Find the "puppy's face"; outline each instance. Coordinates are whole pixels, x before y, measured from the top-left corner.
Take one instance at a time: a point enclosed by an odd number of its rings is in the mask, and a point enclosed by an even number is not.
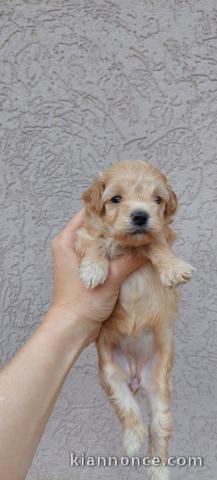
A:
[[[161,232],[164,226],[169,223],[170,217],[175,213],[177,206],[177,199],[168,182],[167,178],[157,168],[142,161],[123,161],[113,165],[110,169],[100,174],[89,188],[84,192],[83,197],[87,211],[92,219],[92,225],[103,234],[110,236],[122,244],[133,246],[144,245],[148,243]]]

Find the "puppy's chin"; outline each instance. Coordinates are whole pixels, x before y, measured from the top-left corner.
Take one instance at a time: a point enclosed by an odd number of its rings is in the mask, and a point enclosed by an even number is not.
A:
[[[136,233],[137,232],[127,233],[119,233],[114,235],[114,239],[120,243],[122,245],[131,246],[135,247],[149,244],[153,239],[151,235],[147,230],[146,232]]]

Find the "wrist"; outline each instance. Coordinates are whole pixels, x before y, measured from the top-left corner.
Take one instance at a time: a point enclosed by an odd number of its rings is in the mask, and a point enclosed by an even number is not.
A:
[[[91,320],[84,319],[76,312],[71,310],[64,306],[60,305],[52,305],[49,309],[43,321],[42,325],[49,330],[49,335],[51,335],[65,351],[69,351],[69,354],[73,355],[77,358],[83,349],[93,341],[95,336],[95,332],[96,328],[94,324]]]

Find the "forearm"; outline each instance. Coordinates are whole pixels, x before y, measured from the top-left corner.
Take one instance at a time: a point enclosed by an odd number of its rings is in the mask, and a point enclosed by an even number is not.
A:
[[[74,251],[74,244],[76,237],[76,230],[82,226],[84,211],[80,211],[65,228],[52,242],[54,284],[53,301],[53,306],[49,311],[42,324],[11,361],[0,373],[0,467],[1,477],[5,480],[24,480],[41,437],[62,385],[70,369],[80,353],[85,347],[96,339],[103,321],[109,317],[116,303],[120,286],[127,276],[141,266],[145,261],[138,257],[127,258],[121,257],[110,262],[110,269],[107,281],[102,285],[90,290],[85,287],[80,280],[78,259]],[[62,306],[57,310],[57,304]]]
[[[1,371],[0,378],[0,468],[1,474],[4,480],[24,480],[39,442],[62,385],[67,374],[85,345],[86,339],[85,328],[81,329],[77,318],[73,318],[70,313],[55,309],[51,309],[46,316],[44,321],[32,336],[6,367]]]

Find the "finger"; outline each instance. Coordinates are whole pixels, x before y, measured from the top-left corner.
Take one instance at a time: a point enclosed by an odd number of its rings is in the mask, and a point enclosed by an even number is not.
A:
[[[75,231],[82,226],[84,219],[85,213],[85,209],[83,208],[76,213],[68,223],[64,229],[63,231],[68,232],[68,231],[70,232]]]
[[[85,209],[83,208],[77,212],[67,224],[60,234],[61,239],[66,242],[72,244],[75,237],[75,233],[77,229],[78,229],[83,225],[85,214]]]
[[[136,255],[125,255],[117,257],[110,262],[110,270],[109,275],[110,279],[112,282],[114,281],[120,284],[132,273],[146,263],[147,263],[148,259],[149,258],[139,256],[135,254]]]

